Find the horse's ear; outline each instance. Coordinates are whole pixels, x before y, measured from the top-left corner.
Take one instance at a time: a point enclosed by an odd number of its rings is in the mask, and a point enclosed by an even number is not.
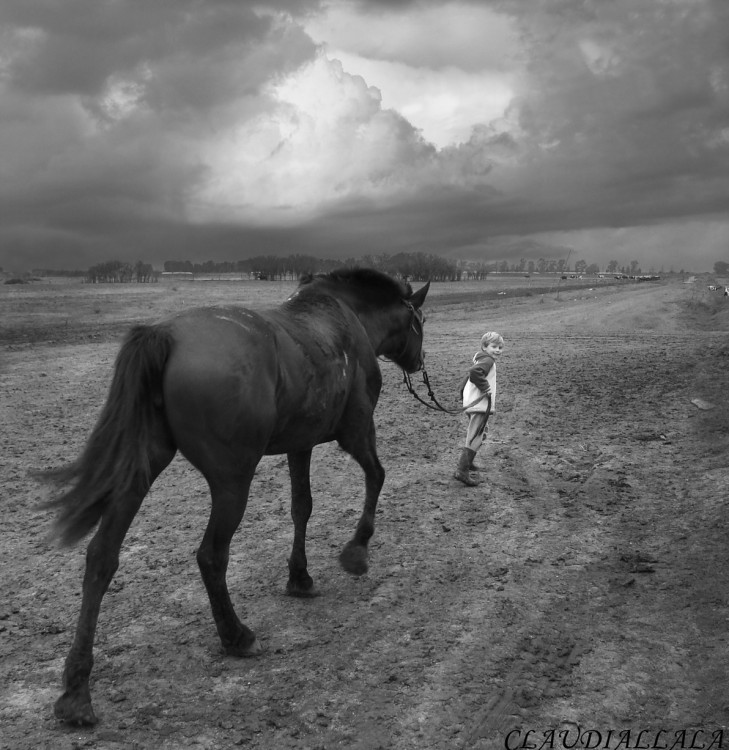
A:
[[[430,285],[430,281],[428,281],[425,286],[421,287],[418,291],[412,294],[408,301],[412,304],[415,309],[419,309],[423,304],[428,291]]]

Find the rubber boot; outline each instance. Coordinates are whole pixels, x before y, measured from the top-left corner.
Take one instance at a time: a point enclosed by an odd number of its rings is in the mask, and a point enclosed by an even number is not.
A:
[[[480,483],[477,478],[472,476],[469,471],[469,467],[475,455],[475,450],[463,447],[454,476],[458,480],[468,486],[476,486]]]

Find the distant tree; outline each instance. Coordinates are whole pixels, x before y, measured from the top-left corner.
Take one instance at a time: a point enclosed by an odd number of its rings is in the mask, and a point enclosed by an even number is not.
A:
[[[608,264],[605,270],[609,273],[614,273],[617,271],[618,267],[618,261],[614,260],[611,260]]]
[[[478,280],[476,281],[484,280],[487,276],[489,272],[489,266],[481,261],[480,263],[468,263],[463,270],[461,277],[467,280]]]
[[[574,268],[576,274],[582,274],[586,273],[587,265],[586,261],[582,260],[576,260]]]
[[[134,266],[134,277],[138,283],[146,283],[156,281],[157,277],[151,264],[147,264],[140,261],[138,261]]]
[[[590,274],[598,274],[600,270],[599,264],[593,263],[589,265],[585,268],[585,273]]]
[[[90,283],[117,283],[130,282],[135,274],[131,264],[117,260],[113,260],[98,264],[89,268],[86,274],[86,280]]]
[[[729,275],[729,262],[722,261],[718,261],[714,263],[714,271],[716,275],[721,276],[725,276]]]
[[[631,275],[634,275],[640,272],[639,265],[637,260],[632,260],[630,264],[630,271]]]

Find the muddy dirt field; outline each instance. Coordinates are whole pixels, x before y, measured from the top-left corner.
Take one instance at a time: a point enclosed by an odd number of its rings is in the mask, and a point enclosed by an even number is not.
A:
[[[85,546],[59,550],[48,539],[52,518],[37,507],[48,491],[28,477],[27,470],[58,466],[76,458],[104,400],[120,336],[131,321],[153,318],[191,304],[238,299],[250,307],[278,304],[294,284],[194,285],[181,288],[153,284],[144,289],[40,285],[0,289],[2,440],[0,583],[0,748],[11,750],[230,748],[330,750],[480,749],[530,747],[729,747],[729,521],[726,510],[729,493],[729,302],[693,284],[631,284],[486,299],[477,286],[435,285],[425,305],[427,367],[439,399],[454,406],[456,386],[484,330],[499,330],[507,342],[498,367],[499,397],[488,443],[479,454],[485,483],[469,489],[452,478],[466,419],[430,412],[411,399],[395,366],[383,362],[384,387],[377,412],[379,454],[387,473],[370,550],[370,573],[354,579],[338,567],[337,556],[359,517],[364,490],[360,468],[333,444],[317,447],[311,467],[315,505],[308,536],[309,569],[323,595],[310,601],[284,595],[292,530],[288,509],[289,481],[284,457],[267,457],[259,467],[244,521],[234,540],[229,575],[233,601],[266,650],[262,657],[240,661],[222,655],[194,556],[209,512],[207,487],[190,466],[178,458],[155,484],[125,541],[120,569],[103,603],[91,687],[100,724],[90,731],[59,726],[52,712],[79,608]]]

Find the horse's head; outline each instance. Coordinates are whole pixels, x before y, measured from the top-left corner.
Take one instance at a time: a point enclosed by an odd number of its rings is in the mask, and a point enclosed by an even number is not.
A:
[[[423,368],[423,325],[424,319],[421,309],[429,288],[430,282],[414,293],[409,283],[394,278],[382,272],[368,268],[345,268],[328,273],[304,277],[296,294],[289,299],[315,298],[317,294],[333,295],[354,309],[365,328],[377,355],[390,359],[408,373],[415,372]]]
[[[416,292],[401,300],[403,308],[398,311],[398,323],[397,330],[388,338],[383,347],[383,354],[408,373],[412,373],[422,369],[424,362],[423,348],[424,316],[421,309],[431,283],[429,282]]]

